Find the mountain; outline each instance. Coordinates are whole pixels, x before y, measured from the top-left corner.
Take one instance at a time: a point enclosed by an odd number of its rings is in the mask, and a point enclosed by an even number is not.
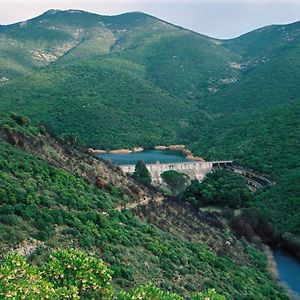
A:
[[[276,181],[276,186],[258,192],[250,205],[257,207],[264,213],[281,235],[291,237],[288,242],[295,241],[299,244],[300,208],[300,195],[295,183],[299,181],[300,155],[300,99],[299,80],[300,22],[288,25],[267,26],[231,40],[220,40],[195,33],[139,12],[108,17],[75,10],[64,11],[52,10],[34,19],[0,28],[0,110],[4,112],[15,111],[29,116],[35,124],[42,124],[54,135],[67,140],[76,138],[83,146],[106,149],[131,148],[138,146],[150,147],[160,144],[185,144],[197,154],[207,159],[232,159],[238,164],[243,165],[270,176]]]
[[[236,56],[221,46],[216,40],[179,28],[155,18],[141,13],[126,14],[114,17],[105,17],[79,11],[51,11],[25,23],[21,23],[5,27],[1,31],[1,35],[6,44],[11,39],[21,42],[26,53],[19,53],[20,58],[30,56],[30,68],[33,73],[27,72],[25,77],[13,80],[16,76],[9,77],[17,63],[1,62],[7,69],[0,76],[8,79],[1,88],[1,109],[5,111],[21,111],[35,120],[49,125],[59,134],[77,134],[85,144],[99,148],[108,148],[140,145],[150,145],[180,141],[184,142],[184,138],[180,136],[180,132],[188,130],[192,127],[199,115],[195,107],[209,93],[209,89],[221,88],[229,81],[238,76],[238,70],[231,66]],[[38,52],[43,59],[37,59],[30,45]],[[45,67],[36,66],[37,61]],[[201,118],[206,118],[203,112]],[[65,123],[67,119],[70,124]]]
[[[298,97],[298,67],[299,23],[283,26],[269,26],[228,41],[217,40],[188,31],[142,13],[131,13],[110,17],[74,10],[64,11],[52,10],[34,19],[1,28],[1,38],[8,49],[0,46],[0,51],[6,51],[13,63],[8,62],[5,55],[0,55],[2,68],[1,109],[5,111],[19,111],[52,128],[58,135],[77,135],[84,144],[98,148],[119,148],[140,145],[148,147],[157,144],[185,143],[190,145],[204,157],[218,156],[235,158],[254,167],[251,160],[257,161],[256,156],[261,155],[265,158],[269,150],[250,146],[248,140],[258,130],[268,132],[270,126],[277,136],[271,138],[272,142],[279,139],[291,124],[284,124],[289,119],[295,120],[290,129],[296,136],[297,122],[297,113],[292,113]],[[18,55],[28,71],[10,77],[18,63],[12,54],[16,43],[22,43],[22,48],[16,46]],[[274,123],[280,125],[275,131],[273,119],[279,114],[288,102],[289,108],[284,119]],[[284,165],[280,161],[281,166],[258,168],[267,173],[274,173]],[[271,149],[273,161],[286,154]],[[42,55],[37,59],[30,45]],[[239,130],[250,128],[245,134],[241,135]],[[270,124],[265,124],[265,115],[269,116]],[[266,139],[263,133],[262,138],[261,144]],[[217,150],[212,152],[210,144]]]

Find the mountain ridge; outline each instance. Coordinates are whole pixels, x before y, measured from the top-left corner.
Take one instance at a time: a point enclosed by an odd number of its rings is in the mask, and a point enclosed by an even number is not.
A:
[[[275,23],[263,26],[264,27],[258,27],[255,29],[248,31],[237,36],[232,38],[219,38],[198,32],[184,27],[180,25],[177,25],[145,12],[141,11],[130,11],[118,14],[114,14],[108,15],[100,14],[96,12],[90,12],[86,10],[76,9],[57,9],[53,8],[55,9],[50,9],[45,11],[34,17],[20,21],[18,21],[8,24],[0,24],[0,29],[8,26],[17,25],[21,24],[21,23],[36,19],[44,15],[53,15],[57,13],[82,13],[90,15],[94,15],[99,17],[110,18],[115,18],[133,14],[138,14],[150,17],[171,25],[200,35],[205,36],[214,40],[225,41],[235,40],[250,34],[262,31],[268,29],[290,26],[294,26],[300,24],[300,19],[290,23]]]

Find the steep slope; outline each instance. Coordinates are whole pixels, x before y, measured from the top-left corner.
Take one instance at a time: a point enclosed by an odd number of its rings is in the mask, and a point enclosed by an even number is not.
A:
[[[248,33],[232,40],[224,41],[224,46],[232,51],[240,54],[243,58],[243,65],[248,71],[253,69],[253,65],[263,64],[271,60],[278,55],[289,49],[294,47],[299,42],[300,22],[296,22],[288,25],[274,25],[261,28]]]
[[[249,245],[237,240],[221,228],[214,228],[199,218],[185,207],[180,208],[181,221],[175,216],[179,207],[171,208],[166,219],[173,223],[177,218],[177,235],[146,222],[145,218],[139,213],[140,218],[135,217],[131,212],[124,210],[120,212],[112,209],[120,197],[115,188],[110,190],[100,189],[82,177],[52,165],[62,153],[55,147],[42,128],[31,127],[27,118],[14,115],[1,115],[0,166],[0,192],[2,203],[0,210],[0,238],[2,255],[12,248],[29,256],[32,261],[40,264],[47,258],[47,254],[57,247],[63,248],[76,247],[103,258],[114,272],[113,278],[115,286],[128,288],[151,281],[165,290],[171,290],[185,296],[203,288],[214,287],[230,299],[256,297],[288,299],[270,278],[266,271],[266,261],[264,256]],[[191,229],[185,222],[189,217],[195,221],[192,241],[189,240]],[[43,160],[31,152],[41,153],[38,149],[48,149],[47,160]],[[86,169],[88,164],[84,156],[72,157],[73,163],[83,166],[82,161],[86,161]],[[160,217],[159,206],[155,206],[153,213]],[[70,149],[69,156],[74,156],[74,150]],[[106,176],[98,169],[99,176]],[[68,152],[64,151],[65,156],[67,161]],[[115,172],[111,169],[111,177]],[[116,177],[122,176],[116,172]]]
[[[244,164],[252,168],[272,175],[277,181],[277,185],[256,198],[254,202],[256,206],[261,208],[281,233],[296,234],[298,238],[294,237],[294,244],[299,244],[299,221],[300,195],[299,191],[294,185],[295,181],[300,180],[299,174],[300,164],[300,103],[299,90],[300,68],[299,61],[300,41],[299,34],[300,22],[286,26],[280,26],[270,27],[250,33],[228,43],[231,49],[238,51],[246,62],[242,68],[242,79],[212,96],[207,99],[205,109],[214,118],[204,126],[195,138],[191,147],[200,154],[204,153],[207,158],[216,159],[225,157],[234,159],[237,163]],[[299,246],[293,248],[296,249],[299,254]]]
[[[52,68],[44,72],[37,72],[30,76],[19,80],[13,84],[8,84],[1,89],[2,102],[0,107],[4,111],[21,111],[27,114],[33,119],[50,127],[59,135],[76,135],[87,145],[98,148],[117,148],[140,145],[149,146],[165,142],[172,143],[179,139],[178,132],[181,128],[190,127],[189,114],[193,112],[191,107],[187,105],[184,99],[178,99],[171,96],[164,91],[152,84],[143,77],[144,70],[138,65],[122,60],[103,59],[99,61],[89,61],[81,64]]]
[[[141,145],[146,146],[163,143],[187,142],[183,135],[179,136],[180,131],[188,132],[198,118],[205,120],[205,116],[196,110],[199,103],[204,101],[204,96],[238,79],[239,73],[232,62],[238,57],[221,46],[217,41],[177,27],[150,16],[140,13],[131,13],[113,17],[100,16],[79,11],[50,11],[24,24],[9,25],[1,30],[4,39],[13,38],[24,45],[27,57],[31,52],[25,46],[29,43],[34,43],[34,47],[43,51],[47,48],[50,54],[55,56],[49,66],[26,77],[4,85],[1,89],[1,109],[5,111],[18,111],[29,115],[33,120],[49,125],[60,135],[75,134],[86,144],[96,147],[107,148]],[[55,54],[56,47],[64,47],[65,51]]]
[[[1,70],[0,77],[5,81],[13,79],[19,76],[27,75],[37,68],[45,66],[55,61],[71,51],[69,58],[78,59],[84,55],[85,57],[109,53],[111,47],[119,36],[117,23],[113,16],[108,25],[103,22],[108,22],[108,18],[86,12],[74,10],[65,11],[55,10],[50,10],[42,15],[30,20],[7,26],[1,26],[0,31],[0,54]],[[129,16],[123,15],[118,18],[119,23],[128,26],[121,29],[126,31],[142,22],[137,15]],[[142,16],[143,20],[147,16]]]

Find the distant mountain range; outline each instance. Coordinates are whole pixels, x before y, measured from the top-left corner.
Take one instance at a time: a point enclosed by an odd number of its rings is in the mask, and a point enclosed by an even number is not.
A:
[[[201,35],[138,12],[109,17],[76,10],[51,10],[38,17],[21,23],[0,27],[0,109],[5,112],[14,111],[27,115],[36,122],[44,124],[59,136],[76,137],[86,146],[106,149],[176,143],[187,144],[194,152],[208,159],[231,159],[272,176],[280,182],[281,178],[300,168],[300,23],[264,27],[232,40],[220,40]]]

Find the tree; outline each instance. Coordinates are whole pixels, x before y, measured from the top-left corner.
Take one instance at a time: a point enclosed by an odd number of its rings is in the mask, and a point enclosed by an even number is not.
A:
[[[139,182],[147,186],[150,186],[151,184],[151,176],[149,171],[148,170],[144,161],[138,161],[135,167],[135,170],[133,174],[133,178]]]
[[[192,180],[190,185],[187,188],[183,194],[183,197],[184,201],[191,203],[193,205],[199,205],[203,196],[202,193],[202,187],[200,182],[198,181],[200,180]]]
[[[176,195],[183,191],[186,187],[189,181],[189,179],[187,175],[182,173],[177,172],[173,170],[169,170],[171,171],[167,171],[161,174],[162,179],[166,182],[169,187],[174,195]]]

